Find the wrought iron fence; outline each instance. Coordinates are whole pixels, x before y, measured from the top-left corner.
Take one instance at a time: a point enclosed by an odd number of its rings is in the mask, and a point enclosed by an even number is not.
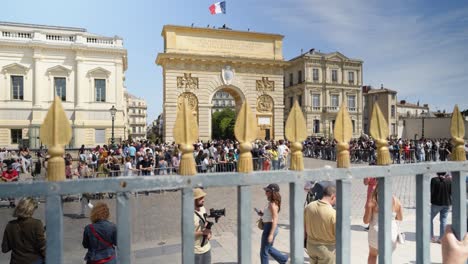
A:
[[[126,264],[132,262],[131,227],[132,222],[129,198],[131,192],[181,189],[182,193],[181,205],[182,217],[181,225],[182,233],[182,263],[194,263],[193,187],[208,187],[237,186],[238,226],[238,263],[251,263],[251,221],[252,201],[251,186],[272,183],[289,183],[290,207],[289,215],[290,223],[290,254],[292,263],[303,263],[304,254],[303,247],[304,230],[303,221],[303,188],[306,181],[336,180],[337,190],[336,263],[350,263],[351,230],[350,219],[351,197],[351,180],[372,176],[378,178],[379,204],[379,230],[385,230],[379,233],[379,263],[392,263],[391,225],[392,183],[393,176],[413,175],[416,179],[416,213],[417,217],[416,238],[416,263],[430,263],[430,173],[449,171],[453,176],[452,187],[453,200],[452,221],[454,232],[460,239],[467,231],[465,178],[462,173],[468,170],[468,162],[446,162],[348,168],[350,163],[349,142],[351,135],[351,121],[345,107],[341,107],[338,114],[334,135],[338,142],[336,154],[338,160],[336,169],[326,168],[303,171],[302,143],[306,138],[305,120],[297,102],[293,106],[285,126],[285,135],[291,141],[290,170],[258,171],[260,162],[252,162],[251,143],[257,135],[255,130],[256,120],[246,102],[242,105],[235,128],[236,137],[240,143],[240,154],[236,168],[226,168],[217,173],[203,173],[195,175],[197,171],[193,157],[193,149],[191,145],[198,136],[197,125],[186,99],[178,111],[175,128],[175,139],[181,145],[182,157],[178,173],[188,176],[172,175],[153,177],[119,177],[97,178],[64,181],[63,145],[71,140],[71,127],[65,125],[57,126],[68,122],[58,97],[56,97],[41,128],[41,140],[46,144],[51,145],[51,157],[47,177],[49,181],[35,181],[34,184],[22,182],[0,184],[0,197],[46,196],[47,247],[46,254],[46,262],[50,264],[63,264],[63,213],[62,196],[71,194],[92,193],[115,193],[117,201],[117,238],[119,262]],[[386,141],[388,129],[378,105],[374,105],[370,130],[378,145],[377,156],[377,164],[384,165],[391,163]],[[465,154],[463,146],[464,131],[463,120],[456,107],[452,120],[452,139],[455,145],[454,160],[465,161]],[[239,172],[227,172],[232,169]]]
[[[193,263],[194,259],[193,247],[194,243],[193,204],[192,188],[201,186],[206,187],[237,186],[238,192],[238,259],[239,263],[250,263],[251,259],[251,196],[251,185],[274,183],[289,183],[290,193],[290,210],[291,232],[290,239],[292,263],[303,263],[303,186],[306,181],[329,180],[337,180],[337,263],[349,263],[350,247],[350,236],[351,180],[364,178],[372,175],[379,178],[379,192],[383,194],[379,202],[379,230],[391,230],[391,186],[393,177],[405,175],[416,175],[417,217],[417,229],[416,236],[417,250],[416,255],[417,263],[430,263],[430,189],[430,173],[441,171],[451,171],[453,176],[453,199],[452,224],[459,237],[466,232],[466,202],[465,177],[462,171],[468,171],[468,162],[446,162],[441,163],[416,164],[364,167],[355,167],[347,169],[318,169],[301,171],[274,171],[266,172],[260,171],[247,174],[237,173],[223,173],[201,174],[191,177],[180,176],[140,177],[117,177],[101,179],[88,179],[59,182],[49,182],[37,181],[32,184],[24,182],[0,184],[0,197],[46,196],[47,252],[47,263],[63,263],[63,223],[62,196],[87,192],[104,193],[116,193],[117,206],[118,253],[121,263],[131,263],[131,211],[129,203],[129,193],[133,192],[172,189],[182,189],[181,211],[182,215],[183,263]],[[380,263],[391,263],[391,243],[390,232],[379,232],[379,247]]]

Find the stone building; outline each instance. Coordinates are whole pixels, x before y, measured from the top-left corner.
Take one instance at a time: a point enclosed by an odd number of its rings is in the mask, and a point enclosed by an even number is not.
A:
[[[223,91],[219,91],[213,96],[212,105],[213,105],[212,109],[212,113],[221,111],[226,108],[228,108],[235,111],[235,106],[236,106],[234,98],[228,93]]]
[[[363,61],[355,59],[351,59],[338,52],[328,53],[323,53],[312,50],[290,60],[290,64],[285,70],[284,81],[285,79],[285,90],[284,94],[285,106],[285,117],[286,119],[293,104],[296,100],[302,108],[307,122],[307,134],[310,136],[319,136],[332,137],[335,119],[342,101],[346,100],[353,126],[353,137],[358,137],[362,130],[362,93],[361,89],[362,81],[362,67]]]
[[[382,85],[380,89],[374,89],[370,86],[363,86],[362,89],[363,93],[364,111],[364,120],[363,118],[364,126],[364,133],[369,134],[370,124],[374,103],[378,104],[387,123],[390,135],[391,136],[396,137],[398,133],[397,126],[398,122],[397,107],[397,92],[393,90],[386,88]]]
[[[125,96],[127,108],[127,115],[128,121],[127,119],[128,128],[127,126],[128,135],[134,140],[141,140],[146,139],[147,129],[147,105],[145,100],[137,97],[127,92],[126,91]]]
[[[124,137],[124,74],[127,68],[127,52],[123,45],[122,39],[118,37],[106,37],[90,33],[82,28],[77,28],[0,22],[0,102],[0,147],[15,148],[21,145],[28,145],[32,148],[38,148],[41,144],[39,137],[39,129],[55,96],[59,96],[72,127],[73,136],[69,146],[78,147],[82,145],[91,146],[98,144],[109,144],[111,135],[111,116],[109,110],[113,105],[118,109],[115,121],[115,138]]]
[[[184,98],[188,99],[191,108],[198,121],[200,140],[206,140],[211,139],[212,127],[211,120],[213,96],[220,90],[229,93],[235,101],[235,110],[239,110],[243,102],[247,101],[257,121],[258,129],[258,139],[280,139],[284,137],[283,70],[288,63],[284,61],[282,51],[283,35],[231,30],[226,27],[216,29],[168,25],[162,29],[162,35],[164,39],[164,52],[158,54],[156,61],[163,69],[163,93],[164,141],[169,142],[173,141],[173,129],[177,110]]]
[[[427,104],[420,105],[418,101],[416,104],[410,103],[405,100],[401,100],[401,101],[397,103],[397,113],[399,118],[406,117],[416,117],[429,114],[429,105]]]

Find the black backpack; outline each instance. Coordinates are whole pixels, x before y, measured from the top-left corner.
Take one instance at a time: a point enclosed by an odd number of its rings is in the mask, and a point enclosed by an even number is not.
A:
[[[322,186],[319,182],[315,182],[312,188],[308,191],[305,202],[305,206],[314,201],[322,199],[323,197],[324,186]]]
[[[92,159],[93,163],[95,161],[97,161],[97,157],[95,153],[92,153]]]

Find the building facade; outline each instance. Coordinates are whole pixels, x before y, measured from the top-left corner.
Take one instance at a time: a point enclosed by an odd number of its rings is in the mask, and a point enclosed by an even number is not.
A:
[[[142,140],[146,139],[147,129],[147,105],[145,100],[137,97],[127,92],[126,91],[125,96],[127,109],[127,125],[128,123],[127,131],[129,136],[134,140]]]
[[[219,90],[230,94],[234,100],[236,112],[240,109],[243,102],[247,101],[257,121],[259,139],[280,139],[284,137],[284,126],[283,83],[284,67],[289,64],[283,60],[282,45],[283,35],[231,30],[227,28],[220,28],[216,29],[166,25],[161,32],[164,39],[164,52],[158,54],[156,61],[163,69],[163,76],[164,142],[173,142],[173,130],[177,111],[184,99],[188,99],[190,107],[198,121],[200,140],[211,140],[212,127],[211,120],[214,96]]]
[[[127,68],[127,52],[123,45],[122,39],[118,37],[105,37],[89,33],[85,29],[76,28],[0,22],[0,147],[14,148],[24,145],[34,148],[40,147],[39,129],[55,96],[59,96],[72,127],[73,135],[69,146],[78,147],[82,145],[91,146],[98,144],[109,144],[112,131],[111,117],[109,109],[114,105],[118,110],[115,120],[115,138],[124,136],[124,74]]]
[[[213,97],[212,104],[212,113],[218,112],[224,110],[222,109],[228,108],[234,111],[235,111],[235,106],[236,106],[234,98],[227,92],[222,91],[218,91]]]
[[[340,106],[343,100],[346,100],[347,105],[353,125],[353,137],[358,137],[362,131],[362,93],[361,89],[362,81],[362,60],[351,59],[338,52],[330,53],[324,53],[318,52],[312,49],[308,52],[290,60],[290,64],[285,70],[284,81],[285,87],[284,89],[285,119],[296,100],[302,108],[307,122],[307,132],[309,136],[326,137],[333,138],[333,130],[336,117]]]
[[[364,109],[364,133],[369,134],[370,124],[373,108],[375,103],[377,103],[387,123],[390,135],[391,136],[396,137],[398,133],[398,129],[397,100],[397,92],[393,90],[385,88],[383,86],[379,89],[374,89],[370,86],[363,86],[362,89],[363,93]]]
[[[428,125],[431,124],[438,124],[436,123],[444,124],[443,119],[437,119],[435,115],[430,112],[429,105],[427,104],[420,105],[419,102],[415,104],[407,102],[406,100],[402,100],[397,103],[398,125],[398,137],[403,138],[415,138],[426,137],[429,135],[441,135],[445,132],[441,132],[441,128],[433,127],[434,125]],[[435,128],[435,131],[428,132],[425,128],[429,128],[431,126],[431,129]],[[431,120],[426,127],[426,120],[431,119]]]
[[[420,106],[419,102],[416,104],[410,103],[405,100],[401,100],[401,101],[397,103],[397,110],[398,116],[399,118],[408,117],[418,117],[422,115],[427,115],[430,113],[429,106],[428,104],[424,104]]]

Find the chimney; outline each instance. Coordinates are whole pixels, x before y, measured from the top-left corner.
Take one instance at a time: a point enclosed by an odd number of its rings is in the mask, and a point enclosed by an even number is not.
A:
[[[362,91],[363,93],[367,93],[371,90],[371,86],[362,86]]]
[[[401,100],[400,103],[401,104],[403,105],[406,104],[406,100]]]
[[[383,89],[384,88],[382,83],[381,85],[381,89]]]
[[[423,107],[428,108],[428,104],[423,104]]]

